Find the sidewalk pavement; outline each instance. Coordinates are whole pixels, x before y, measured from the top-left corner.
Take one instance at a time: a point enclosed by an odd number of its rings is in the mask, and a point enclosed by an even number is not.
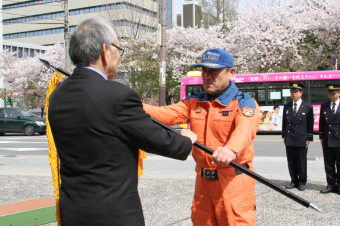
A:
[[[144,163],[144,174],[139,181],[139,191],[143,207],[146,226],[165,226],[169,225],[182,226],[192,225],[190,219],[195,177],[194,169],[195,163],[191,156],[186,162],[173,160],[149,154]],[[256,225],[293,225],[297,226],[316,225],[340,225],[340,195],[332,193],[328,194],[319,194],[320,189],[325,188],[326,184],[323,161],[317,158],[313,161],[308,161],[308,180],[305,192],[294,189],[290,191],[313,203],[321,209],[321,213],[315,210],[304,207],[260,183],[256,183],[257,215]],[[37,198],[54,196],[47,156],[18,156],[14,158],[5,158],[0,156],[0,163],[5,165],[0,166],[0,204],[4,204]],[[254,162],[255,171],[262,176],[273,181],[281,186],[289,185],[290,180],[285,157],[255,157]],[[56,222],[46,225],[55,226]],[[25,165],[19,165],[25,161]]]

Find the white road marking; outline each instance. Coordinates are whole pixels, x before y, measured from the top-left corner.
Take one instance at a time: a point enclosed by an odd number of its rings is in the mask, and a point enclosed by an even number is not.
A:
[[[4,150],[15,151],[21,152],[28,151],[44,151],[44,150],[48,151],[49,148],[0,148],[0,150]]]
[[[0,141],[0,143],[13,143],[17,144],[22,143],[49,143],[47,141],[45,142],[37,142],[31,141],[33,142],[28,142],[14,141]]]

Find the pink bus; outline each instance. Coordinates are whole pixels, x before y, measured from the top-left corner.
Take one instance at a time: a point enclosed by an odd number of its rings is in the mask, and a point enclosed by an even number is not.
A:
[[[299,72],[277,73],[253,74],[243,74],[235,75],[233,80],[240,91],[250,94],[257,101],[260,106],[261,115],[261,119],[259,127],[259,131],[263,132],[274,131],[278,132],[282,130],[282,121],[283,105],[291,101],[290,94],[290,88],[288,84],[291,81],[298,81],[304,84],[304,87],[302,99],[312,104],[314,109],[314,130],[319,131],[319,123],[321,103],[328,100],[325,84],[328,83],[340,83],[340,71],[314,71],[312,72]],[[201,71],[191,71],[182,79],[181,90],[181,100],[193,92],[202,92],[203,88],[202,84]],[[185,125],[181,125],[181,127],[186,127]]]

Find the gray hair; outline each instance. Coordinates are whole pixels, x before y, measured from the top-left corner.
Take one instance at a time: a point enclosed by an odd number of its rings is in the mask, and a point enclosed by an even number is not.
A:
[[[101,53],[102,49],[102,44],[104,44],[111,47],[111,44],[117,42],[117,36],[113,28],[114,24],[108,19],[104,18],[93,18],[82,21],[77,27],[75,31],[70,40],[69,54],[73,64],[81,66],[87,66],[91,63],[97,61]],[[116,48],[112,48],[113,50]]]

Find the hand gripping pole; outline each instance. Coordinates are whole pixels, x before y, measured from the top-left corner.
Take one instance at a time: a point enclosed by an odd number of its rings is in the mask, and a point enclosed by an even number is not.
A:
[[[263,177],[248,169],[243,167],[239,164],[232,161],[229,165],[238,170],[253,178],[271,188],[291,199],[295,201],[308,208],[310,207],[321,212],[321,210],[316,206],[312,203],[296,195],[281,187],[277,185],[271,181]],[[214,151],[213,150],[198,142],[195,142],[193,145],[196,147],[209,154],[212,155]],[[151,118],[152,121],[159,125],[164,129],[172,131],[176,133],[180,133],[179,132],[172,128],[157,120],[153,118]]]

